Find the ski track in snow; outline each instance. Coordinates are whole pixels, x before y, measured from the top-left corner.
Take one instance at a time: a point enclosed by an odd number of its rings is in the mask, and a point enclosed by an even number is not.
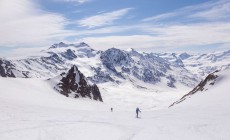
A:
[[[229,121],[227,121],[229,114],[222,114],[210,116],[211,114],[195,114],[194,111],[188,112],[185,109],[181,112],[176,109],[174,110],[168,110],[143,112],[141,120],[134,117],[134,112],[126,111],[109,112],[99,111],[86,111],[70,110],[68,111],[56,109],[54,110],[41,108],[33,112],[29,109],[27,110],[24,106],[24,111],[20,110],[16,111],[15,116],[13,116],[9,119],[1,120],[0,135],[0,139],[14,140],[15,139],[31,140],[35,139],[48,140],[79,139],[89,139],[134,140],[138,140],[142,139],[149,140],[154,139],[165,140],[169,138],[173,139],[186,139],[191,140],[195,139],[200,140],[204,139],[217,140],[227,140],[230,135],[227,133],[230,128]],[[220,120],[216,121],[216,116]]]
[[[219,76],[221,80],[216,83],[215,86],[202,93],[195,94],[190,98],[172,108],[163,108],[161,107],[153,109],[149,106],[158,106],[162,103],[170,105],[171,101],[164,96],[158,96],[162,94],[175,98],[173,93],[151,93],[155,95],[153,96],[149,93],[135,93],[131,94],[130,87],[123,87],[124,92],[120,89],[113,88],[110,95],[109,90],[103,90],[104,103],[94,101],[87,99],[71,99],[59,94],[54,90],[44,81],[36,79],[22,79],[0,78],[0,83],[1,87],[0,94],[0,140],[89,140],[170,140],[230,140],[230,122],[229,118],[230,114],[229,107],[230,93],[229,95],[230,88],[228,84],[230,83],[230,70]],[[135,118],[135,106],[139,106],[142,112],[140,119]],[[146,98],[159,99],[157,100],[148,101],[148,104],[145,104]],[[120,100],[124,97],[130,100]],[[113,112],[110,111],[110,107],[114,108]],[[138,97],[131,98],[138,95]]]
[[[19,120],[15,122],[15,120],[2,120],[1,122],[2,126],[8,127],[10,126],[15,127],[21,126],[23,127],[19,128],[15,129],[16,128],[11,128],[6,130],[0,131],[0,139],[9,139],[13,138],[14,139],[15,138],[10,136],[14,135],[13,136],[17,135],[17,133],[22,134],[29,132],[27,133],[38,133],[32,137],[37,137],[37,139],[41,139],[41,135],[45,134],[48,135],[46,136],[51,135],[48,137],[44,139],[52,139],[52,135],[57,135],[56,133],[52,134],[53,132],[61,130],[67,131],[70,129],[78,128],[81,129],[83,128],[84,131],[88,129],[91,131],[95,131],[89,129],[93,126],[97,127],[93,129],[97,129],[106,131],[106,129],[111,130],[115,135],[114,139],[120,139],[124,140],[127,139],[131,139],[137,132],[136,130],[131,127],[127,127],[127,126],[121,124],[117,124],[113,122],[107,121],[103,121],[103,119],[102,118],[100,122],[98,119],[94,120],[87,120],[87,116],[85,116],[78,120],[72,120],[68,121],[51,119],[50,120],[44,119],[46,120],[31,120],[29,119]],[[26,124],[30,124],[29,125],[28,127],[25,127],[22,125],[26,125]],[[85,137],[81,137],[84,139],[88,139],[88,137],[84,138]],[[78,129],[75,129],[76,132],[73,133],[77,133]],[[103,135],[103,133],[99,133],[99,135]],[[23,136],[27,137],[27,134]],[[48,130],[52,129],[52,131]],[[71,138],[69,139],[73,139],[75,138]],[[52,116],[51,113],[50,116]]]

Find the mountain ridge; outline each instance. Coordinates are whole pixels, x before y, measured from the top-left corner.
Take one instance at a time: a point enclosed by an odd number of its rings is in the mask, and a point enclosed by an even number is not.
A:
[[[204,64],[196,64],[199,66],[193,66],[188,60],[194,63],[194,58],[198,59],[199,57],[185,53],[180,54],[172,53],[170,54],[166,53],[162,54],[156,53],[140,53],[134,49],[130,49],[126,51],[115,48],[112,48],[105,51],[97,51],[93,49],[87,44],[83,42],[79,44],[66,44],[62,42],[53,45],[49,48],[43,51],[46,55],[35,57],[30,57],[25,59],[9,60],[11,69],[13,69],[12,73],[8,72],[8,75],[1,70],[0,76],[9,77],[36,78],[51,78],[64,72],[71,68],[73,65],[77,65],[79,69],[83,72],[90,81],[97,83],[114,82],[118,84],[124,81],[128,81],[140,87],[145,87],[145,82],[154,85],[158,83],[163,83],[163,85],[173,88],[177,88],[177,86],[181,84],[185,86],[192,87],[201,80],[202,74],[197,73],[193,73],[190,67],[202,70],[205,67],[202,67],[197,67]],[[226,51],[216,59],[218,66],[206,67],[209,70],[202,72],[207,74],[212,70],[216,70],[222,68],[222,66],[226,67],[230,67],[230,63],[225,61],[222,65],[218,64],[222,57],[230,59],[229,53],[230,51]],[[5,69],[3,62],[7,63],[5,59],[0,59],[3,60],[0,69]],[[208,57],[200,56],[200,57],[209,59],[212,56]],[[15,69],[17,73],[14,73]]]

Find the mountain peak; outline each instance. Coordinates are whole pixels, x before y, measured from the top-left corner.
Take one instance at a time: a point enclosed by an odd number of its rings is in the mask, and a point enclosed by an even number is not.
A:
[[[81,42],[81,44],[80,42],[78,46],[85,46],[89,47],[89,45],[87,43],[83,42]]]
[[[141,54],[133,48],[130,48],[125,51],[127,52],[132,56],[140,56]]]
[[[68,45],[62,42],[58,43],[56,43],[52,45],[49,49],[54,48],[58,48],[67,47]]]
[[[182,52],[179,56],[182,60],[186,59],[192,56],[187,53],[185,51],[183,54]]]
[[[59,92],[64,95],[68,97],[78,98],[82,97],[84,98],[88,98],[100,101],[103,101],[99,90],[96,84],[91,85],[86,78],[78,69],[76,65],[73,65],[70,69],[65,75],[65,73],[61,74],[61,78],[54,88]]]
[[[134,48],[128,48],[127,51],[129,52],[136,51]]]
[[[49,49],[58,48],[63,48],[72,46],[77,48],[84,47],[89,47],[89,45],[84,42],[81,42],[77,44],[67,44],[63,42],[59,42],[61,43],[56,43],[52,45]]]

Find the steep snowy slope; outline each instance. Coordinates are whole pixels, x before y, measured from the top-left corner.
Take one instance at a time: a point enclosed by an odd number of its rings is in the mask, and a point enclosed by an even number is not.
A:
[[[177,106],[177,104],[180,106],[191,106],[199,108],[205,107],[210,108],[228,108],[230,104],[228,104],[229,99],[230,101],[230,96],[229,92],[230,88],[229,89],[230,77],[230,69],[226,69],[221,71],[216,71],[210,74],[202,81],[191,91],[187,94],[185,95],[179,100],[173,103],[171,106]]]

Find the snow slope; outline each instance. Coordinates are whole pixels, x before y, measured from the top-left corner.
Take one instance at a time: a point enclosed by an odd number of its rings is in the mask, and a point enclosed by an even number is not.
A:
[[[0,83],[1,87],[0,94],[0,140],[33,140],[37,139],[44,140],[74,140],[78,139],[85,140],[137,140],[185,140],[230,140],[230,134],[229,132],[230,128],[229,93],[230,71],[227,70],[219,74],[219,79],[213,87],[201,94],[196,94],[188,100],[171,108],[160,109],[150,107],[158,106],[156,99],[157,91],[154,91],[150,94],[143,94],[144,89],[137,90],[134,94],[130,95],[133,90],[128,84],[123,87],[115,87],[109,90],[104,87],[109,85],[101,85],[103,89],[101,90],[104,101],[103,103],[90,100],[81,99],[77,100],[60,95],[43,79],[22,79],[0,78]],[[141,119],[135,118],[135,107],[138,106],[142,109]],[[172,101],[161,96],[164,102],[169,105]],[[114,112],[110,112],[110,107],[114,107]],[[170,95],[170,92],[165,92],[166,96]],[[126,98],[126,101],[121,100]],[[117,90],[117,95],[115,94]]]
[[[179,107],[185,108],[188,106],[198,110],[215,110],[217,111],[221,109],[222,110],[228,110],[228,109],[230,105],[229,100],[230,102],[230,95],[229,93],[230,89],[229,85],[230,81],[230,69],[225,69],[225,70],[217,72],[212,73],[212,74],[208,75],[209,77],[212,75],[213,78],[208,80],[206,84],[201,88],[204,90],[199,90],[192,94],[193,95],[188,95],[185,100],[181,102],[174,106]]]

